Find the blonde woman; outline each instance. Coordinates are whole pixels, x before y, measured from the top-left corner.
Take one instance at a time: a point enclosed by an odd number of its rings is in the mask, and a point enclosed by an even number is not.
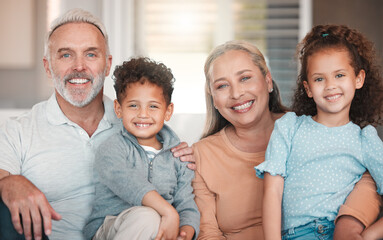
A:
[[[204,69],[206,80],[205,90],[207,111],[205,128],[201,140],[193,145],[194,157],[196,164],[195,178],[193,184],[195,199],[201,214],[200,232],[199,239],[242,239],[263,239],[262,220],[263,181],[257,178],[253,167],[264,161],[265,152],[275,121],[281,117],[287,110],[281,103],[277,87],[274,83],[262,53],[252,44],[242,41],[231,41],[215,48],[207,58]],[[372,207],[376,202],[373,197],[366,197],[369,203],[370,212],[364,224],[369,223],[374,220],[372,215],[377,214],[380,208]],[[351,204],[341,213],[351,217],[356,214],[353,207],[361,204]],[[360,203],[362,199],[358,198],[352,202]],[[343,227],[351,226],[346,222]],[[367,187],[361,187],[360,193]]]

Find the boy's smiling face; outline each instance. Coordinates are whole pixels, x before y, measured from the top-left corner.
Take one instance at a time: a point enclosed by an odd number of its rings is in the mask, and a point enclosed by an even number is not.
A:
[[[121,104],[115,99],[114,105],[115,111],[118,118],[122,118],[123,124],[126,130],[136,137],[139,144],[141,145],[153,147],[157,149],[162,149],[162,144],[157,140],[156,135],[162,128],[165,121],[169,121],[173,112],[173,104],[171,103],[167,106],[162,88],[145,80],[145,83],[137,82],[128,85],[125,92],[125,98],[123,99]]]

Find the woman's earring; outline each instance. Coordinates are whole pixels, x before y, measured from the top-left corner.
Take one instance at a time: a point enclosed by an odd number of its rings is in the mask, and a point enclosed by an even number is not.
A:
[[[269,91],[269,93],[272,93],[273,92],[273,88],[272,87]]]

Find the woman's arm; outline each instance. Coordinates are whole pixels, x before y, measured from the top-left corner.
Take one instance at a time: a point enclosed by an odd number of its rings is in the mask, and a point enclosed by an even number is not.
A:
[[[219,228],[216,216],[216,198],[215,194],[210,191],[207,187],[206,184],[201,176],[198,171],[195,171],[195,179],[191,182],[194,189],[195,201],[199,209],[201,215],[200,222],[200,232],[198,238],[200,240],[218,239],[222,240],[227,239],[223,235],[222,231]]]
[[[281,239],[281,220],[282,212],[281,214],[282,205],[282,201],[284,182],[284,178],[278,175],[274,176],[270,175],[269,173],[265,172],[264,177],[264,185],[263,208],[262,215],[263,221],[263,225],[265,240],[276,240]]]
[[[370,174],[366,172],[360,181],[355,185],[354,189],[347,198],[345,202],[340,209],[335,223],[334,240],[362,239],[361,234],[365,227],[370,226],[377,218],[382,202],[380,197],[377,193],[375,183]]]
[[[380,218],[380,219],[365,230],[362,234],[364,240],[371,240],[382,239],[383,237],[383,218]]]

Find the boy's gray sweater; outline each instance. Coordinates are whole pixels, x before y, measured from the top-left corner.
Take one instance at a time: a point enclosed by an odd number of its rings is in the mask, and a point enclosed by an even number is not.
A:
[[[181,162],[178,158],[174,158],[170,149],[180,143],[179,139],[176,135],[168,126],[164,125],[161,131],[157,134],[157,138],[163,143],[163,149],[155,157],[152,161],[151,167],[145,151],[138,143],[135,137],[129,133],[123,128],[120,132],[113,135],[102,144],[100,146],[96,154],[94,166],[95,196],[92,212],[84,229],[85,239],[91,239],[102,224],[106,216],[111,215],[116,216],[124,210],[134,206],[141,206],[144,195],[150,191],[155,190],[167,201],[175,207],[180,217],[180,226],[189,225],[195,229],[195,239],[199,232],[200,216],[194,200],[193,190],[191,186],[191,182],[194,176],[194,172],[187,168],[187,163]]]

